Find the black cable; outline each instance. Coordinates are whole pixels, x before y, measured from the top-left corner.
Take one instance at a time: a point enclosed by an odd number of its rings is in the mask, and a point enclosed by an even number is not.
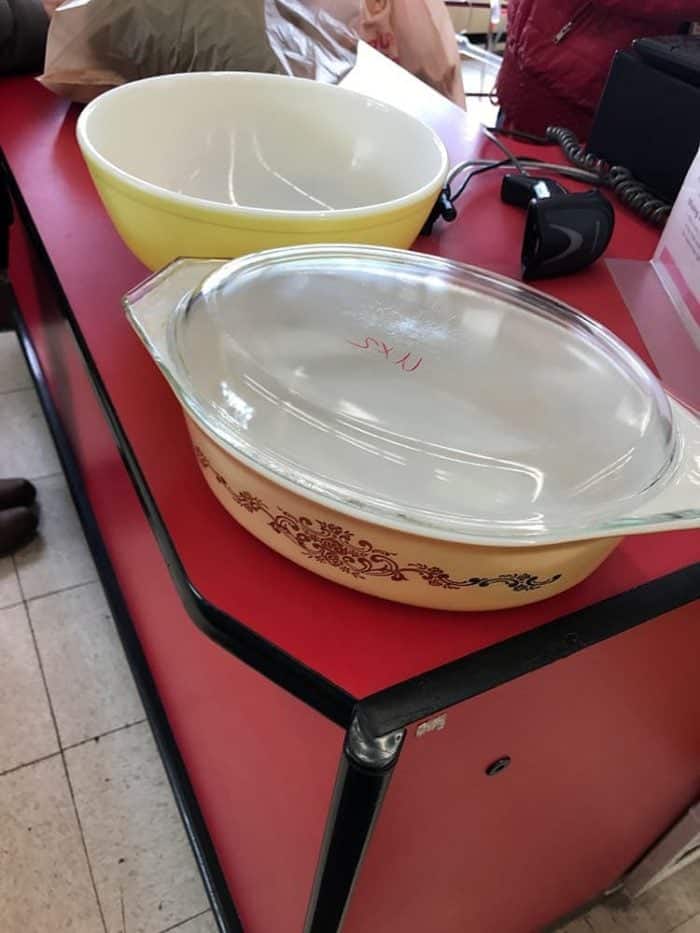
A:
[[[432,232],[435,223],[441,218],[449,222],[453,221],[458,215],[454,203],[463,193],[472,178],[479,174],[511,165],[523,175],[529,175],[525,165],[532,171],[547,170],[574,178],[592,184],[601,184],[605,181],[600,174],[578,166],[570,167],[548,163],[531,156],[516,157],[509,149],[493,136],[493,131],[489,128],[483,127],[486,136],[494,142],[508,155],[500,161],[479,159],[467,161],[454,166],[450,172],[448,178],[422,228],[422,235],[429,236]],[[452,183],[466,169],[471,169],[453,195],[452,191]]]
[[[450,195],[451,200],[454,201],[460,197],[473,177],[480,174],[511,164],[511,160],[507,158],[493,164],[472,170],[467,176],[455,193]]]
[[[614,192],[619,200],[639,216],[657,226],[663,227],[670,213],[672,205],[654,195],[644,184],[638,181],[626,167],[618,165],[611,166],[591,153],[586,153],[575,134],[564,127],[549,126],[546,132],[548,139],[558,144],[566,157],[572,164],[599,174],[603,184]]]
[[[590,153],[585,152],[575,133],[563,127],[553,126],[547,126],[546,135],[549,141],[557,143],[568,160],[573,164],[585,169],[596,172],[602,176],[606,175],[608,170],[607,163]]]
[[[422,228],[421,234],[427,236],[431,235],[435,223],[441,218],[451,223],[456,218],[457,212],[454,203],[462,194],[473,177],[479,174],[508,166],[513,164],[511,158],[505,158],[499,161],[483,160],[470,161],[456,166],[452,169],[448,178]],[[570,167],[547,163],[532,157],[520,157],[520,162],[528,166],[531,171],[547,170],[570,176],[582,181],[587,181],[593,184],[600,183],[600,178],[576,167]],[[464,171],[480,161],[485,161],[489,164],[479,166],[471,170],[453,195],[452,190],[452,182]]]
[[[503,152],[510,162],[520,174],[527,175],[527,172],[518,158],[490,129],[482,125],[481,129],[484,135]]]

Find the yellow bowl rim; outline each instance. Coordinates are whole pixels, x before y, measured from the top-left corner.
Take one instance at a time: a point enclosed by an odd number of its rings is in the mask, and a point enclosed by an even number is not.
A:
[[[136,191],[188,213],[220,214],[224,216],[274,221],[307,220],[316,223],[327,223],[331,218],[338,222],[371,217],[381,213],[403,212],[409,208],[415,206],[442,186],[446,177],[449,161],[445,145],[432,128],[422,121],[395,107],[350,89],[285,75],[243,72],[219,72],[184,73],[155,76],[128,83],[105,92],[88,104],[79,116],[76,127],[77,140],[86,161],[125,188]],[[363,99],[375,106],[418,124],[429,136],[440,156],[440,166],[428,182],[408,195],[361,207],[322,211],[284,210],[231,205],[179,193],[144,180],[120,168],[100,153],[90,140],[87,126],[92,114],[113,96],[134,93],[136,88],[158,82],[198,81],[219,80],[224,78],[236,83],[285,82],[314,87],[313,93],[343,95]]]

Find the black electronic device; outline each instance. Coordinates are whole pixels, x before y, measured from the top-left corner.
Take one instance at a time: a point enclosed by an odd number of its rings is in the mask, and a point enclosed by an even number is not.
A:
[[[560,183],[538,173],[548,169],[560,175],[595,184],[604,183],[600,175],[585,168],[546,163],[528,156],[517,157],[496,135],[494,130],[483,126],[483,133],[502,150],[505,157],[501,160],[485,159],[468,160],[453,167],[423,228],[423,235],[430,235],[437,220],[453,221],[457,215],[455,204],[473,177],[483,173],[505,168],[517,169],[504,175],[501,186],[501,198],[505,203],[526,209],[526,221],[521,256],[523,278],[527,280],[573,273],[588,266],[600,256],[608,245],[614,226],[614,211],[607,199],[596,190],[572,194]],[[456,183],[465,172],[467,177]]]
[[[700,36],[678,36],[637,40],[632,50],[619,51],[615,55],[587,143],[587,152],[613,166],[623,166],[633,178],[663,200],[673,203],[700,145]]]
[[[598,191],[592,190],[588,192],[556,194],[542,198],[535,195],[528,204],[521,256],[522,274],[525,281],[574,273],[589,266],[602,255],[610,240],[614,227],[614,211],[608,200]]]
[[[559,195],[567,194],[567,188],[552,179],[517,173],[519,174],[508,174],[503,177],[501,188],[501,199],[506,203],[523,208],[527,208],[533,198],[543,199]]]
[[[521,254],[522,276],[526,280],[570,274],[588,266],[601,255],[609,243],[614,227],[614,211],[607,199],[596,190],[572,194],[558,182],[548,178],[519,173],[504,175],[501,187],[501,198],[506,203],[525,208],[527,212],[525,230]]]
[[[671,36],[651,37],[644,37],[636,40],[633,44],[633,48],[645,62],[658,69],[674,76],[696,87],[700,87],[700,36],[694,35],[680,34]]]

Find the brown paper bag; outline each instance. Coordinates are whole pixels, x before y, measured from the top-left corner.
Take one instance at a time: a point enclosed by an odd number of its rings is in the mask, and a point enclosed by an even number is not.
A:
[[[237,70],[276,72],[281,69],[267,39],[263,7],[259,0],[199,0],[194,4],[178,0],[67,0],[54,10],[49,30],[44,72],[39,80],[52,90],[78,101],[86,101],[108,88],[139,78],[182,71]]]
[[[264,0],[229,0],[199,0],[195,5],[184,0],[66,0],[54,9],[49,31],[44,71],[39,80],[50,89],[77,102],[86,102],[103,91],[126,82],[153,75],[189,71],[237,71],[280,72],[332,82],[337,81],[355,64],[357,37],[353,30],[318,5],[318,0]],[[356,8],[360,0],[344,0],[346,11]],[[330,0],[337,7],[343,0]],[[50,8],[54,0],[44,0]]]
[[[55,93],[75,101],[86,103],[103,91],[120,84],[124,81],[119,74],[106,68],[103,61],[92,50],[87,40],[90,24],[87,7],[91,0],[66,0],[59,6],[50,0],[45,0],[44,5],[51,18],[43,74],[37,79]]]

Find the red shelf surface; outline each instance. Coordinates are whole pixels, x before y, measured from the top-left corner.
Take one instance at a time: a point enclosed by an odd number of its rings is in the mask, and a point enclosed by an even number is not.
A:
[[[0,82],[0,144],[91,354],[191,582],[206,598],[296,659],[359,698],[691,564],[700,555],[700,532],[678,532],[628,538],[592,577],[568,593],[524,609],[489,613],[451,614],[410,608],[368,597],[325,581],[276,555],[240,528],[210,494],[198,470],[178,404],[124,317],[119,298],[148,274],[120,241],[96,194],[76,144],[74,130],[77,111],[28,78]],[[416,244],[419,248],[517,277],[524,214],[499,202],[497,178],[478,178],[461,204],[459,220]],[[365,89],[359,68],[347,84],[404,105],[433,125],[446,141],[453,159],[469,157],[483,143],[475,139],[468,117],[407,75],[383,83],[375,79]],[[543,288],[563,299],[603,322],[649,362],[640,337],[603,264]],[[657,239],[655,232],[619,208],[610,256],[649,259]]]

